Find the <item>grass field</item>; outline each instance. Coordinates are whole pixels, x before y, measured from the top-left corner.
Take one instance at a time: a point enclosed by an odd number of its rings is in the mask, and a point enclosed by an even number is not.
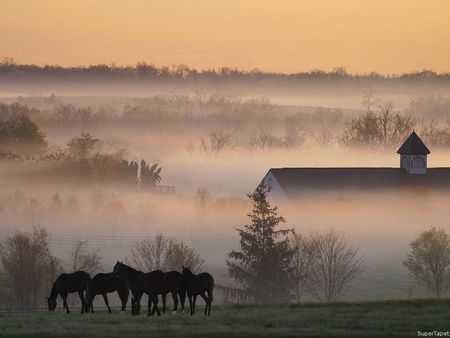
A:
[[[111,315],[103,312],[84,315],[73,313],[69,315],[60,312],[48,313],[44,312],[25,314],[0,313],[0,337],[155,337],[291,337],[295,336],[312,337],[417,337],[417,331],[450,331],[450,300],[419,299],[417,300],[365,302],[347,302],[327,304],[311,303],[300,305],[272,305],[213,306],[211,317],[204,317],[200,310],[193,318],[187,314],[173,315],[169,312],[159,318],[143,316],[131,317],[130,313],[121,314],[116,311]]]

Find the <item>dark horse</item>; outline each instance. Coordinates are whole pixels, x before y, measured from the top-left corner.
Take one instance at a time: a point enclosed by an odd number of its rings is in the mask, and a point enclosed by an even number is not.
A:
[[[113,271],[114,275],[125,278],[132,294],[132,315],[136,315],[140,314],[140,301],[144,293],[148,294],[148,315],[152,314],[156,311],[157,315],[160,316],[160,312],[157,305],[158,302],[157,297],[158,294],[162,294],[161,289],[162,276],[165,274],[162,271],[158,270],[147,273],[137,270],[121,262],[117,262]],[[153,303],[153,312],[151,306]]]
[[[58,293],[63,300],[63,310],[65,309],[67,314],[71,313],[67,304],[67,295],[70,293],[78,292],[82,304],[81,309],[81,313],[84,313],[86,304],[84,293],[87,289],[90,283],[90,278],[89,274],[83,271],[76,271],[76,272],[69,274],[62,273],[55,281],[52,288],[50,296],[47,298],[48,302],[48,311],[54,311],[57,305],[56,300]]]
[[[94,311],[93,306],[93,301],[96,295],[102,295],[103,297],[109,313],[111,313],[111,311],[108,300],[107,293],[109,293],[117,291],[122,304],[121,311],[124,312],[126,308],[127,303],[129,294],[129,290],[127,282],[123,276],[115,276],[113,271],[110,273],[99,273],[93,277],[90,283],[86,296],[87,300],[87,305],[86,310],[88,313],[90,309],[91,313],[95,312]]]
[[[205,309],[205,315],[210,315],[211,306],[213,299],[214,278],[210,274],[205,272],[197,275],[193,274],[190,269],[183,266],[182,274],[183,274],[187,295],[189,300],[191,316],[195,313],[195,309],[196,299],[199,294],[204,300],[206,304]]]
[[[173,311],[174,315],[177,311],[178,303],[178,298],[181,304],[181,309],[184,314],[184,308],[186,293],[185,285],[183,276],[180,272],[176,271],[171,271],[164,274],[162,281],[162,293],[163,313],[165,313],[166,307],[166,296],[169,291],[172,295],[174,306]]]

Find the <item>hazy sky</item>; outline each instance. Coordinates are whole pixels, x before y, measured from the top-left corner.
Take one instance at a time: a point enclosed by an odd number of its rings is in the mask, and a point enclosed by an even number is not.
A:
[[[140,60],[161,65],[181,63],[200,68],[227,66],[247,69],[260,68],[266,70],[287,72],[317,68],[329,70],[336,66],[343,65],[353,72],[377,71],[387,73],[426,69],[450,72],[450,0],[269,0],[159,0],[0,0],[0,58],[12,56],[20,63],[79,65],[98,63],[134,64]]]

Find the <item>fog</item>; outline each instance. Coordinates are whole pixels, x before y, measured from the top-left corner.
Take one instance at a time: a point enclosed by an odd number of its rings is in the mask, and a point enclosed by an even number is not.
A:
[[[152,238],[159,233],[184,241],[197,249],[206,261],[208,269],[217,273],[217,284],[233,285],[226,273],[225,261],[228,252],[238,247],[238,235],[235,229],[246,224],[250,205],[246,194],[253,191],[270,168],[285,167],[399,167],[398,144],[383,149],[343,147],[337,140],[349,121],[360,114],[362,93],[342,97],[326,95],[297,95],[281,96],[277,94],[256,97],[257,111],[246,114],[251,94],[240,96],[240,104],[233,101],[234,113],[226,116],[222,110],[212,116],[194,105],[186,114],[194,119],[156,124],[145,122],[134,123],[117,119],[129,106],[149,104],[152,108],[154,103],[139,103],[140,98],[122,96],[63,95],[56,93],[57,104],[44,95],[16,97],[10,93],[1,100],[6,103],[19,102],[40,110],[34,119],[45,133],[49,149],[64,148],[70,139],[85,131],[102,141],[101,152],[113,153],[126,148],[126,160],[139,161],[144,158],[149,164],[158,163],[162,168],[160,185],[175,186],[176,194],[166,194],[121,187],[113,183],[86,183],[58,173],[51,162],[28,160],[0,160],[0,240],[17,230],[28,231],[37,225],[45,227],[52,236],[52,246],[57,256],[66,257],[76,239],[86,239],[90,248],[99,250],[106,270],[111,270],[114,261],[126,259],[137,241],[144,238]],[[422,295],[423,291],[409,280],[402,263],[410,242],[422,231],[434,225],[450,231],[449,191],[422,192],[389,189],[380,191],[331,191],[324,193],[304,191],[299,201],[279,204],[279,212],[288,220],[284,226],[296,228],[297,233],[306,234],[333,227],[347,234],[352,243],[359,247],[365,260],[365,273],[353,283],[344,297],[355,299],[401,297]],[[92,107],[95,112],[106,111],[111,118],[93,124],[77,124],[57,125],[51,118],[51,111],[60,104],[71,104],[78,107]],[[331,133],[333,141],[326,145],[317,143],[317,135],[324,132],[324,122],[316,112],[319,106],[339,111],[337,121],[326,122],[326,132]],[[450,167],[450,148],[431,146],[428,167]],[[208,136],[217,129],[229,133],[231,141],[221,151],[212,151],[208,144]],[[411,110],[411,102],[416,96],[410,93],[399,96],[379,95],[380,100],[393,100],[397,110],[403,113]],[[259,147],[251,146],[251,135],[264,132],[279,140],[276,146]],[[287,132],[292,116],[296,116],[299,127],[295,135],[297,141],[287,145]],[[62,199],[62,209],[54,211],[51,201],[56,192]],[[205,189],[208,193],[205,200],[200,200],[199,189]],[[444,127],[447,122],[444,114],[436,123]],[[153,92],[147,98],[155,97]]]

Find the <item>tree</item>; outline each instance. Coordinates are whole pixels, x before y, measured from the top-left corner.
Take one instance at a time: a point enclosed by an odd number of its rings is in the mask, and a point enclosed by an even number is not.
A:
[[[140,270],[145,271],[162,270],[164,263],[164,254],[167,248],[169,239],[164,236],[164,235],[160,233],[156,235],[154,242],[148,239],[144,239],[136,243],[136,247],[131,251],[132,256],[131,259],[132,263]]]
[[[345,235],[331,228],[323,232],[317,232],[311,236],[311,242],[313,253],[313,262],[310,275],[310,286],[308,291],[314,296],[320,300],[333,301],[339,297],[347,285],[363,271],[363,261],[359,254],[359,250],[351,245],[348,239]]]
[[[441,296],[450,287],[450,236],[442,229],[434,227],[421,233],[415,240],[410,243],[410,249],[403,264],[408,270],[411,277],[418,283],[422,285],[437,296]]]
[[[293,233],[292,229],[277,229],[278,225],[285,222],[284,218],[278,215],[277,207],[272,207],[267,199],[270,189],[262,182],[253,193],[247,195],[253,201],[253,209],[248,215],[251,222],[241,229],[237,229],[240,236],[240,251],[231,251],[228,255],[227,265],[230,276],[236,280],[248,293],[255,302],[264,303],[282,302],[288,300],[289,294],[289,281],[290,263],[292,255],[292,250],[289,245],[288,234]]]
[[[86,245],[86,241],[79,240],[74,243],[71,253],[70,258],[70,267],[72,272],[81,270],[86,272],[90,274],[91,276],[98,272],[102,270],[102,257],[98,254],[98,250],[88,251]]]
[[[333,131],[340,122],[342,120],[343,114],[342,110],[338,109],[319,108],[314,111],[314,117],[318,120],[319,124],[319,130],[315,133],[314,137],[317,143],[321,146],[328,146],[332,144],[334,140],[334,135]]]
[[[179,270],[181,265],[190,268],[194,273],[198,273],[204,270],[205,262],[198,252],[198,251],[188,246],[186,243],[173,240],[170,240],[169,244],[165,254],[164,265],[166,271]]]
[[[302,297],[304,293],[307,288],[314,260],[313,259],[313,246],[310,240],[300,235],[295,234],[290,240],[290,245],[293,252],[291,263],[291,267],[290,278],[292,286],[297,302],[300,303]]]
[[[378,148],[384,148],[396,146],[404,140],[411,131],[415,123],[413,117],[406,115],[402,115],[393,111],[394,107],[392,101],[383,101],[379,99],[374,99],[370,92],[363,97],[363,104],[367,110],[360,116],[351,120],[348,124],[341,138],[341,142],[345,145],[350,146],[362,146]],[[373,111],[373,106],[378,108],[378,114]]]
[[[136,245],[135,249],[132,250],[131,263],[139,269],[143,271],[151,271],[159,269],[165,271],[180,270],[182,266],[187,266],[195,273],[201,272],[204,268],[205,264],[204,260],[197,251],[186,244],[167,237],[160,233],[156,236],[154,240],[145,239],[138,242]]]
[[[218,131],[211,132],[206,139],[202,136],[201,139],[200,150],[206,153],[218,153],[231,146],[232,137],[232,133],[228,131],[224,131],[216,130]]]
[[[67,145],[70,154],[78,159],[85,159],[89,158],[92,154],[93,150],[100,145],[100,140],[92,137],[89,133],[81,133],[81,135],[70,140]]]
[[[59,260],[52,255],[49,248],[49,236],[45,229],[35,227],[31,233],[16,232],[1,243],[0,248],[1,273],[0,275],[2,288],[0,295],[3,303],[13,307],[18,310],[37,309],[43,298],[47,293],[60,270],[60,265]]]
[[[14,151],[23,152],[39,152],[45,150],[47,143],[45,140],[45,135],[35,123],[29,118],[29,114],[34,113],[34,110],[29,108],[26,106],[16,103],[8,105],[0,103],[0,140],[2,147],[9,148]]]

